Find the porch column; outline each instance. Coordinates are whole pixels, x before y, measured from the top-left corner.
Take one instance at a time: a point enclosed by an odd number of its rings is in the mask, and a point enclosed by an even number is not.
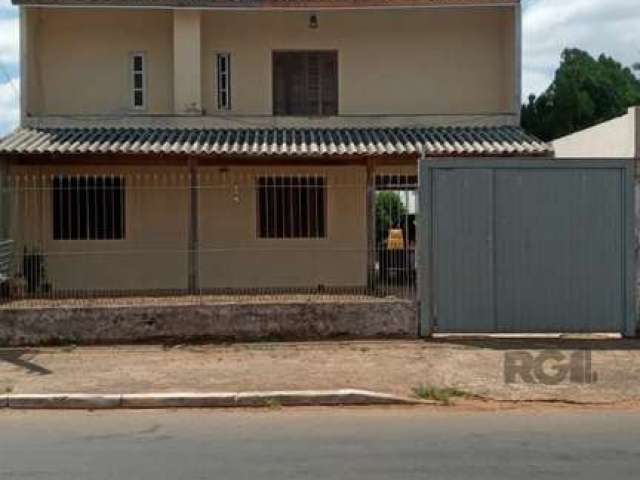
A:
[[[375,286],[376,240],[375,236],[376,226],[376,213],[375,196],[376,192],[375,171],[375,160],[367,159],[366,184],[366,219],[367,241],[367,263],[368,288],[371,292]]]
[[[38,51],[39,45],[37,32],[40,27],[41,8],[37,7],[30,7],[20,6],[19,11],[20,33],[19,32],[20,54],[20,89],[19,93],[20,101],[20,126],[25,126],[27,122],[27,117],[31,114],[42,114],[41,108],[43,101],[44,91],[42,87],[42,79]]]
[[[189,10],[175,9],[174,14],[173,48],[174,58],[174,113],[179,114],[186,114],[197,115],[202,113],[201,78],[201,12],[197,10]]]
[[[514,81],[514,88],[513,105],[514,113],[517,118],[517,125],[520,125],[522,100],[522,60],[523,56],[522,29],[522,7],[519,3],[513,6],[514,10],[514,29],[513,33],[514,57],[513,59],[514,65],[513,71],[515,76]]]
[[[7,186],[9,171],[8,165],[9,163],[9,158],[0,158],[0,241],[4,240],[9,238],[10,224],[9,215],[10,195]]]
[[[199,277],[200,279],[199,268],[199,186],[200,188],[198,173],[198,159],[194,157],[190,157],[188,162],[189,178],[189,182],[188,186],[189,192],[189,197],[188,202],[189,208],[188,217],[189,221],[188,226],[188,289],[190,293],[198,293],[200,286]]]

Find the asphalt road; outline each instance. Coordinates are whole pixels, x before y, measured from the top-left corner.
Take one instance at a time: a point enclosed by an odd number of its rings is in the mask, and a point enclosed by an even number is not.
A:
[[[490,413],[411,409],[286,409],[274,411],[194,411],[56,412],[20,412],[0,411],[0,479],[83,479],[168,479],[274,480],[299,479],[475,479],[637,479],[640,468],[640,416],[637,412],[569,411],[564,410]]]

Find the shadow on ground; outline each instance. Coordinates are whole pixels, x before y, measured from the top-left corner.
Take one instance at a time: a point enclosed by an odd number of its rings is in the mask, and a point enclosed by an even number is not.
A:
[[[579,350],[604,351],[631,351],[640,350],[640,339],[545,339],[449,339],[431,339],[426,342],[443,346],[454,345],[485,349],[498,350]]]
[[[32,362],[31,360],[26,357],[34,353],[27,350],[5,350],[0,352],[0,362],[6,362],[26,370],[30,373],[41,375],[48,375],[53,373],[52,371]]]

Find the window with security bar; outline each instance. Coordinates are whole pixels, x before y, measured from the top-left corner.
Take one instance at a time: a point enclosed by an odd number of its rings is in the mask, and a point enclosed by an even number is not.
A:
[[[417,175],[402,175],[389,174],[385,175],[376,175],[376,190],[383,190],[400,191],[405,190],[417,190],[418,184],[418,180]]]
[[[257,178],[257,191],[258,237],[276,239],[326,238],[326,178],[317,176],[266,176]]]
[[[132,108],[138,110],[142,110],[146,109],[147,100],[146,85],[146,57],[144,52],[137,52],[130,55],[131,93],[131,100]]]
[[[217,79],[217,98],[218,110],[231,110],[231,88],[230,84],[231,76],[231,57],[229,53],[220,53],[216,55]]]
[[[116,240],[125,238],[125,178],[114,176],[58,176],[53,179],[52,195],[53,217],[53,240]]]

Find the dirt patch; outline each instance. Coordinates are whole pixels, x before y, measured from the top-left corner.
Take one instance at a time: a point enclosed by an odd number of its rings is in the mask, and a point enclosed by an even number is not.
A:
[[[604,342],[601,349],[592,351],[592,367],[598,374],[598,382],[591,384],[577,384],[567,380],[557,385],[506,383],[504,375],[504,349],[483,347],[457,343],[412,341],[363,341],[357,342],[269,343],[219,345],[84,347],[73,348],[11,349],[0,350],[0,387],[12,387],[12,393],[71,393],[222,392],[353,388],[370,390],[410,397],[416,387],[423,385],[441,388],[453,388],[472,395],[468,398],[454,398],[451,403],[456,407],[488,409],[532,408],[536,406],[568,408],[574,404],[614,406],[633,409],[640,403],[640,357],[639,342]],[[580,347],[579,343],[550,342],[545,346],[538,342],[537,347],[566,352]],[[534,356],[538,350],[529,350]]]

